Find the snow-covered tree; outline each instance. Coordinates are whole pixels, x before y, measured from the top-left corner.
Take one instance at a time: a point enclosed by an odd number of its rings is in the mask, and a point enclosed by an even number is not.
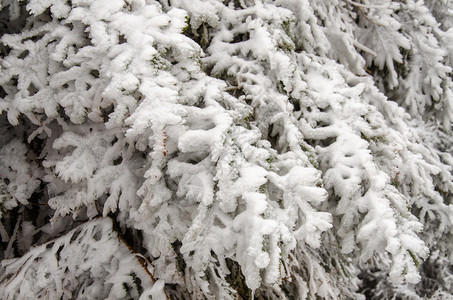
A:
[[[452,80],[453,52],[452,5],[449,1],[333,0],[71,0],[1,0],[0,51],[0,298],[181,299],[448,299],[453,297],[453,169],[453,85]]]

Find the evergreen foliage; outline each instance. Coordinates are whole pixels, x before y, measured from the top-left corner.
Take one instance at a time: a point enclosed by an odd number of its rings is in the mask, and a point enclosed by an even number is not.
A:
[[[453,5],[450,1],[380,0],[71,0],[0,0],[0,298],[95,299],[453,299],[453,136],[453,18]]]

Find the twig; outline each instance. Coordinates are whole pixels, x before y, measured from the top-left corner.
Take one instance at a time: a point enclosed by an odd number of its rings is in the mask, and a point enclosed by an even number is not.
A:
[[[369,48],[355,40],[353,42],[354,46],[367,53],[375,57],[377,57],[377,53],[373,50]]]
[[[168,136],[165,129],[164,128],[163,134],[164,138],[163,139],[163,153],[164,157],[166,156],[168,152],[166,146],[166,142],[168,138]]]
[[[129,244],[118,230],[115,230],[120,241],[124,243],[131,253],[135,254],[136,259],[151,279],[152,279],[153,283],[156,283],[157,280],[155,278],[149,270],[146,264],[152,266],[152,263],[145,257],[134,249]],[[164,291],[165,295],[168,300],[170,300],[169,296],[167,295],[166,291]],[[115,225],[116,221],[113,218],[109,217]]]
[[[383,26],[385,25],[381,24],[375,22],[369,18],[362,8],[374,9],[378,8],[377,9],[387,8],[386,7],[385,5],[381,6],[373,5],[366,5],[355,2],[350,0],[346,0],[347,2],[356,7],[359,11],[364,17],[367,21],[375,25],[379,26]]]
[[[22,219],[22,216],[19,215],[18,219],[15,226],[13,233],[8,243],[7,248],[5,252],[5,258],[11,258],[10,253],[12,249],[12,246],[14,242],[16,239],[17,232],[19,228],[20,223]]]
[[[381,9],[386,8],[389,6],[385,4],[383,5],[372,5],[359,3],[351,0],[347,0],[347,2],[348,2],[354,6],[362,8],[375,9]]]

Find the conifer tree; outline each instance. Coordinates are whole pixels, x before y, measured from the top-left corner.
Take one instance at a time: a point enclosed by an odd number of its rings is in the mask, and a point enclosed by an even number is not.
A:
[[[453,85],[452,81],[453,53],[452,5],[449,1],[379,0],[158,0],[0,0],[0,298],[91,299],[444,299],[453,298],[453,202]]]

